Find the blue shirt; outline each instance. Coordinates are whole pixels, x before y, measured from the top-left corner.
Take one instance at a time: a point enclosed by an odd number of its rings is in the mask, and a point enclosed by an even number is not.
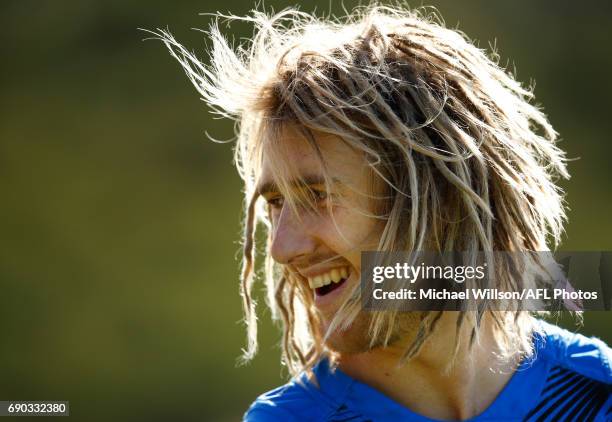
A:
[[[535,355],[522,363],[492,404],[482,413],[468,421],[612,421],[612,350],[600,340],[573,333],[550,324],[540,321],[543,327],[544,336],[534,335]],[[436,422],[431,419],[418,414],[403,406],[371,387],[350,377],[338,369],[331,371],[327,360],[322,360],[313,369],[321,388],[308,381],[305,374],[300,375],[301,383],[294,379],[287,384],[262,395],[254,402],[245,415],[245,422],[345,421],[358,422],[414,421],[423,422]]]

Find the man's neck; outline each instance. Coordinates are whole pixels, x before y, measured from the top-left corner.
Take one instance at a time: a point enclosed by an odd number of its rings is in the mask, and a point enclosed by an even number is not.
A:
[[[426,417],[442,420],[462,420],[471,418],[481,413],[492,403],[508,382],[518,365],[517,361],[500,363],[494,354],[497,350],[490,324],[484,317],[478,342],[470,349],[466,341],[461,341],[454,365],[445,372],[455,346],[455,320],[457,313],[446,312],[440,320],[434,332],[422,347],[418,355],[403,366],[398,366],[399,360],[406,349],[406,342],[399,342],[391,346],[357,354],[341,355],[338,361],[340,369],[352,377],[373,387],[397,402]]]

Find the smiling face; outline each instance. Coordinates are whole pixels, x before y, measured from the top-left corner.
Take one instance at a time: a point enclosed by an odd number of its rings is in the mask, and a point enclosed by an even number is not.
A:
[[[382,220],[374,218],[375,210],[372,194],[372,174],[362,152],[356,151],[336,136],[320,135],[313,137],[321,155],[297,130],[287,129],[282,132],[274,154],[264,152],[258,187],[261,196],[266,200],[271,227],[270,254],[277,263],[285,266],[312,296],[312,300],[322,325],[321,331],[325,333],[333,317],[344,302],[358,285],[360,278],[360,254],[362,250],[376,249],[383,225]],[[367,315],[360,315],[349,330],[331,334],[327,342],[330,347],[343,350],[356,348],[355,341],[364,342]],[[286,195],[298,196],[307,194],[315,207],[299,206],[292,207]],[[285,165],[285,171],[278,172],[280,159]],[[331,184],[326,185],[325,170]]]

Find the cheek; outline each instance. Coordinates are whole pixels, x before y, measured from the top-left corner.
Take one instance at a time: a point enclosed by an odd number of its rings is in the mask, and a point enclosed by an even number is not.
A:
[[[331,216],[326,219],[324,231],[326,243],[336,251],[346,256],[349,260],[355,264],[359,263],[361,250],[372,249],[377,247],[377,242],[380,235],[380,229],[377,220],[362,213],[354,209],[342,208],[334,209],[333,218]]]

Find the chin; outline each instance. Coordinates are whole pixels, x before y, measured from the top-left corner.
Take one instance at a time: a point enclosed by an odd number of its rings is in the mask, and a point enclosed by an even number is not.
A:
[[[328,337],[325,344],[331,351],[341,354],[355,354],[367,352],[382,346],[384,343],[384,339],[378,338],[373,341],[370,332],[371,314],[361,311],[347,330],[337,330]],[[397,314],[393,323],[394,326],[387,344],[391,345],[401,341],[405,341],[416,336],[421,317],[420,312],[406,312]],[[321,325],[324,333],[329,326],[329,320]],[[387,332],[384,328],[381,332]]]
[[[332,351],[341,354],[353,354],[365,352],[371,349],[370,344],[369,326],[370,320],[370,315],[363,312],[360,312],[354,321],[347,329],[343,330],[338,329],[330,334],[325,343],[326,347]],[[325,333],[329,326],[330,321],[326,321],[322,326],[322,332]]]

